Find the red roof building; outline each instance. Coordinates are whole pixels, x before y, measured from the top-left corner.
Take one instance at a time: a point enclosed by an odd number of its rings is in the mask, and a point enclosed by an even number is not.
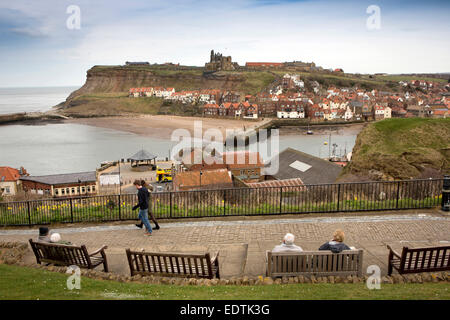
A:
[[[0,168],[0,195],[15,195],[18,190],[18,184],[20,177],[28,175],[25,169],[21,166],[20,170],[13,168],[4,166]]]

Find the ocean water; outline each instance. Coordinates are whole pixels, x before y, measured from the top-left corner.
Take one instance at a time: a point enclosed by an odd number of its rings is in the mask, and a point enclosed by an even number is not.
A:
[[[99,167],[102,161],[111,161],[128,158],[143,148],[153,154],[157,155],[159,160],[170,156],[170,150],[178,143],[167,139],[161,139],[142,136],[131,133],[109,129],[77,124],[61,123],[57,124],[33,125],[8,125],[0,126],[0,166],[9,166],[17,168],[23,166],[32,175],[41,175],[92,171]],[[318,134],[310,136],[304,135],[290,135],[285,136],[281,135],[279,141],[279,151],[289,147],[320,157],[327,157],[330,150],[329,146],[323,143],[329,141],[329,135]],[[355,143],[356,135],[332,135],[331,143],[338,143],[337,153],[343,152],[344,148],[347,147],[347,152],[351,151]]]
[[[21,124],[0,125],[0,166],[10,166],[16,168],[23,166],[32,175],[41,175],[93,171],[100,166],[101,162],[128,158],[143,148],[161,159],[169,157],[170,151],[177,143],[169,140],[142,136],[127,132],[78,124],[66,123],[52,123],[48,124],[24,125]],[[332,144],[337,143],[336,154],[343,154],[344,148],[349,153],[355,144],[356,133],[343,130],[331,131],[331,144],[328,130],[317,132],[313,135],[307,135],[303,132],[284,134],[282,129],[279,141],[279,151],[289,147],[323,158],[328,157]],[[0,113],[40,111],[44,111],[64,100],[75,88],[35,88],[33,89],[0,89]]]
[[[169,140],[150,138],[130,133],[84,125],[62,123],[60,124],[32,125],[12,125],[0,126],[0,166],[23,167],[32,175],[41,175],[93,171],[104,161],[112,161],[128,158],[143,148],[161,158],[168,157],[170,149],[174,143]]]
[[[43,87],[39,88],[0,88],[0,114],[4,114],[28,112],[48,111],[54,106],[64,101],[68,97],[70,93],[79,88],[77,87]]]

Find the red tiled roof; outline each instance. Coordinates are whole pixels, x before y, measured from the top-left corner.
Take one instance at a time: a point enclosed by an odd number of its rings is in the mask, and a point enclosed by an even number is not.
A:
[[[246,185],[253,188],[268,187],[300,187],[304,185],[301,179],[299,178],[291,178],[293,179],[277,180],[271,180],[259,182],[250,183],[246,183]]]
[[[227,169],[218,169],[214,170],[206,170],[202,171],[201,180],[201,187],[208,186],[221,185],[228,184],[232,187],[232,180],[230,175]],[[191,188],[200,187],[200,171],[187,171],[183,172],[177,173],[174,179],[174,183],[176,187],[183,188]]]
[[[284,63],[268,62],[246,62],[246,66],[282,66],[283,64]]]
[[[245,168],[252,167],[263,167],[264,165],[258,151],[257,153],[245,151],[233,151],[231,152],[225,152],[222,154],[223,158],[223,163],[227,164],[227,166],[231,169]],[[254,158],[256,161],[255,163]]]
[[[216,109],[220,107],[219,106],[218,104],[206,104],[205,103],[204,108],[212,108]]]
[[[7,182],[14,182],[18,180],[19,180],[20,176],[19,170],[9,167],[0,167],[0,182],[4,181]]]

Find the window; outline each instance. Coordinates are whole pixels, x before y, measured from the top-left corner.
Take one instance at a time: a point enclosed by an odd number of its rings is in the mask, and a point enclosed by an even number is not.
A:
[[[87,192],[91,192],[91,189],[89,185],[87,188]]]
[[[75,188],[72,188],[71,190],[73,195],[74,193],[75,195]]]
[[[82,187],[82,193],[85,193],[86,192],[86,188],[84,187]]]
[[[57,189],[55,189],[55,195],[59,195],[59,190]]]
[[[65,189],[61,189],[61,194],[64,195],[65,195]]]
[[[95,186],[92,186],[92,192],[95,192]]]
[[[9,194],[10,192],[10,187],[5,187],[5,193]]]
[[[66,188],[66,193],[69,194],[70,194],[70,189],[68,188]]]

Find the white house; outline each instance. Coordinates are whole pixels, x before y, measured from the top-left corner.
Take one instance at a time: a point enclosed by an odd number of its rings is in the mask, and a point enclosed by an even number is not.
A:
[[[391,118],[392,116],[392,109],[389,107],[385,107],[384,110],[384,116],[385,120],[387,118]]]
[[[166,98],[170,96],[174,93],[175,93],[175,89],[173,88],[164,88],[166,89],[162,89],[160,95],[164,98]]]
[[[305,112],[302,106],[297,104],[283,104],[278,107],[277,114],[277,118],[292,119],[305,118]]]
[[[375,117],[376,119],[385,118],[385,107],[378,105],[376,105],[374,109],[375,111]]]
[[[347,108],[344,115],[344,118],[347,122],[347,120],[351,120],[353,117],[353,113],[349,107],[347,107]]]

